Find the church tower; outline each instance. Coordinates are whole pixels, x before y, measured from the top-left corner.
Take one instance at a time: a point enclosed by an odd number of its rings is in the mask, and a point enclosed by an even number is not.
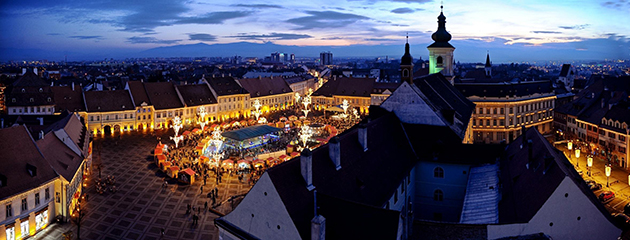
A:
[[[413,84],[413,59],[411,55],[410,54],[410,47],[408,41],[408,35],[407,37],[407,41],[405,47],[405,54],[402,56],[400,66],[401,78],[401,82],[408,82],[409,84]]]
[[[485,74],[487,78],[491,78],[492,74],[491,64],[489,56],[489,53],[487,53],[487,56],[485,66]]]
[[[445,26],[446,20],[445,22],[446,17],[444,15],[442,10],[444,6],[441,6],[441,12],[438,18],[438,30],[432,34],[433,43],[427,47],[429,51],[429,73],[432,74],[440,72],[453,84],[454,69],[453,68],[453,53],[455,49],[449,42],[452,37],[446,30]]]

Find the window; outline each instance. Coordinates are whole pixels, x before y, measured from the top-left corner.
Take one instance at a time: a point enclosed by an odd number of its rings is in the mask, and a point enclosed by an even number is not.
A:
[[[625,141],[625,136],[624,136],[620,134],[619,136],[618,134],[618,139],[621,141]]]
[[[50,193],[49,188],[46,188],[45,191],[45,200],[49,200],[50,198]]]
[[[611,132],[609,132],[608,134],[608,138],[609,137],[614,139],[616,137],[615,133]]]
[[[21,222],[21,238],[25,238],[29,236],[30,235],[29,230],[29,222],[28,220],[26,221]]]
[[[443,64],[443,58],[440,56],[438,56],[437,59],[437,64],[439,65]]]
[[[433,199],[434,197],[434,201],[443,201],[443,191],[439,189],[436,189],[434,192]]]
[[[21,202],[21,211],[23,212],[27,210],[28,210],[28,208],[27,199],[25,198],[23,198]]]
[[[40,193],[35,193],[35,206],[38,206],[40,203]]]
[[[60,193],[58,192],[56,192],[56,196],[55,200],[58,204],[59,203],[61,202],[60,197]]]
[[[6,206],[6,218],[9,218],[13,216],[12,206],[13,205],[9,204],[7,205]]]
[[[444,170],[440,167],[436,167],[434,170],[434,177],[437,178],[444,178]]]

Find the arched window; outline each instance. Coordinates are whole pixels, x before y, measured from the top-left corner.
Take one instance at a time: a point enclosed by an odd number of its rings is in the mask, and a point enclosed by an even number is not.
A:
[[[606,119],[604,118],[602,118],[602,124],[606,124]]]
[[[433,197],[435,202],[436,201],[443,201],[443,191],[439,189],[436,189],[434,192]]]
[[[611,118],[608,122],[609,127],[610,126],[613,126],[613,121]]]
[[[618,128],[620,127],[619,122],[616,121],[615,123],[615,127]]]
[[[444,172],[443,168],[439,167],[436,167],[434,170],[434,177],[437,178],[444,178]]]
[[[437,59],[437,64],[443,64],[443,58],[440,56],[438,56]]]
[[[409,70],[408,69],[404,69],[403,72],[403,77],[408,77],[409,75]]]

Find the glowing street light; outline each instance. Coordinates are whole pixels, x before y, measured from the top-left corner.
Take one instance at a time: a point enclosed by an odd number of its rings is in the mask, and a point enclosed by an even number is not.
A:
[[[348,107],[349,109],[349,104],[348,100],[344,99],[342,102],[341,108],[343,109],[345,115],[347,112]]]
[[[605,174],[607,178],[607,185],[605,186],[609,187],[609,177],[611,174],[611,168],[610,164],[607,164],[605,168]]]
[[[254,114],[256,118],[257,122],[258,121],[260,114],[261,116],[261,111],[259,110],[262,105],[258,99],[255,99],[253,104],[252,105],[255,109]]]
[[[172,126],[174,130],[175,134],[175,136],[177,136],[179,132],[179,130],[183,127],[181,119],[179,116],[176,116],[173,120],[173,124]]]
[[[221,134],[221,132],[217,127],[212,133],[212,142],[215,146],[215,154],[217,154],[223,143],[223,138]]]
[[[577,166],[579,169],[579,161],[580,153],[580,149],[575,149],[576,161]]]
[[[300,96],[299,92],[295,92],[294,97],[296,105],[298,105],[300,101]]]
[[[572,150],[572,144],[573,146],[572,142],[569,141],[567,144],[567,146],[568,150]]]
[[[169,138],[174,141],[176,148],[178,147],[178,143],[183,140],[183,136],[179,135],[181,136],[177,136],[171,137]]]
[[[591,170],[590,172],[593,163],[593,159],[591,155],[590,154],[587,158],[588,176],[591,176]]]

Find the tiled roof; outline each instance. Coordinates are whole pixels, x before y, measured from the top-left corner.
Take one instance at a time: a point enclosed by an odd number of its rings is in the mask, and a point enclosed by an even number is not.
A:
[[[71,86],[52,86],[51,90],[53,94],[55,102],[55,112],[62,112],[67,110],[72,112],[76,112],[85,111],[85,105],[83,99],[82,88],[76,85],[73,91]]]
[[[233,77],[214,77],[210,78],[206,77],[206,80],[211,87],[216,93],[219,96],[225,96],[237,94],[245,94],[249,92],[239,85]]]
[[[106,112],[115,111],[134,110],[135,107],[127,90],[114,90],[112,91],[90,91],[84,92],[85,102],[86,102],[87,112]]]
[[[6,106],[31,106],[54,105],[53,93],[51,92],[50,87],[44,80],[31,71],[27,71],[23,76],[13,83],[13,89],[6,97]]]
[[[561,71],[559,76],[563,77],[567,77],[567,76],[569,73],[570,67],[571,69],[571,64],[563,64]]]
[[[352,128],[339,135],[341,169],[337,171],[329,156],[329,143],[312,151],[312,162],[313,184],[319,193],[364,205],[375,207],[383,207],[416,162],[416,158],[403,130],[400,121],[391,113],[367,122],[368,149],[365,153],[358,140],[358,131],[357,127]],[[269,175],[295,225],[303,239],[310,239],[310,220],[314,217],[313,208],[313,192],[307,190],[305,182],[301,174],[299,157],[267,170]]]
[[[195,84],[193,85],[176,85],[177,90],[180,94],[186,106],[195,106],[218,103],[207,84]]]
[[[63,176],[66,180],[71,181],[75,174],[79,169],[83,160],[84,159],[69,148],[56,136],[54,132],[49,132],[44,138],[37,141],[37,145],[42,152],[42,153],[56,172]]]
[[[57,177],[57,175],[44,158],[25,126],[20,125],[11,127],[0,129],[0,158],[2,162],[0,165],[0,177],[6,178],[5,186],[0,187],[0,199],[6,199],[7,197],[27,191],[37,187]],[[36,175],[29,174],[28,168],[34,167]]]
[[[512,97],[517,96],[517,97],[530,95],[537,93],[541,94],[548,93],[553,93],[552,82],[548,80],[544,80],[540,81],[512,82],[488,83],[456,83],[455,86],[464,96],[468,97],[472,96],[485,97],[501,97],[505,98],[507,96]]]
[[[170,82],[145,82],[144,85],[148,98],[150,99],[151,105],[153,105],[156,110],[178,108],[185,106],[182,103],[180,98],[175,89],[174,85]]]
[[[370,97],[374,87],[375,79],[373,78],[365,78],[343,77],[338,77],[329,80],[321,87],[313,93],[313,96],[321,96],[332,97],[333,95],[340,96],[369,97]]]
[[[249,78],[239,79],[238,81],[242,87],[246,89],[250,94],[251,98],[288,93],[293,92],[289,86],[282,77],[266,77],[264,78]]]
[[[128,90],[130,91],[133,98],[134,103],[136,106],[140,106],[144,101],[147,105],[152,105],[147,94],[146,90],[145,90],[143,82],[139,81],[129,81],[127,82],[128,86]]]
[[[28,71],[16,81],[13,84],[15,88],[28,87],[39,87],[48,86],[49,84],[43,79],[31,71]]]

